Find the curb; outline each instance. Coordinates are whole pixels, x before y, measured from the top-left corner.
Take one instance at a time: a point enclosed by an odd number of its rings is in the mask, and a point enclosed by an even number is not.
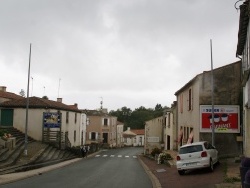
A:
[[[140,157],[138,158],[140,163],[143,167],[145,171],[149,177],[152,183],[153,187],[154,188],[162,188],[162,187],[158,179],[157,178],[150,170],[140,158]]]

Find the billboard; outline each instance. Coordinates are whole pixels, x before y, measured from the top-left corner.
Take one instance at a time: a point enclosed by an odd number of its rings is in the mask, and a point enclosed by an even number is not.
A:
[[[240,131],[240,119],[239,106],[235,105],[214,105],[214,129],[216,133],[239,133]],[[212,132],[212,121],[213,123],[212,114],[212,105],[200,105],[200,132]]]
[[[44,112],[43,115],[43,122],[44,128],[60,128],[61,124],[61,114],[56,112]]]

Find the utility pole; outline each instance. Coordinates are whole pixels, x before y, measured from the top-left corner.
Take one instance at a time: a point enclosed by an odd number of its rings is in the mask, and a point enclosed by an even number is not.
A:
[[[212,112],[212,145],[215,146],[215,140],[214,136],[215,138],[214,122],[214,81],[213,66],[213,62],[212,47],[212,39],[210,39],[210,43],[211,57],[211,96],[212,110],[211,108]]]
[[[30,45],[29,61],[28,70],[28,77],[27,92],[26,107],[26,116],[25,131],[25,135],[24,150],[24,154],[26,157],[28,153],[27,152],[28,137],[27,133],[28,127],[28,117],[29,101],[29,88],[30,76],[30,72],[31,56],[31,43]]]

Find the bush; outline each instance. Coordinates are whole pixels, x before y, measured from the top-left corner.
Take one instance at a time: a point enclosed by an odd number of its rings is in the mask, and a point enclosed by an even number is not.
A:
[[[161,161],[168,160],[172,160],[172,156],[170,154],[163,152],[164,153],[160,153],[159,156]]]
[[[154,158],[156,154],[157,155],[161,153],[161,150],[158,148],[154,148],[151,153],[151,154]]]

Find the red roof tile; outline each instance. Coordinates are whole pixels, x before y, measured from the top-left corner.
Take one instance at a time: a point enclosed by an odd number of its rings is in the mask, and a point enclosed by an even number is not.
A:
[[[21,96],[13,93],[4,91],[0,91],[0,98],[12,99],[10,100],[15,99],[23,99],[25,98]]]
[[[131,131],[138,135],[144,135],[145,134],[145,130],[143,129],[131,129]]]
[[[80,112],[82,112],[74,106],[70,105],[67,105],[60,102],[49,100],[41,98],[35,97],[30,97],[29,100],[29,108],[42,108],[49,109],[66,110]],[[6,101],[2,103],[0,103],[0,107],[13,108],[26,108],[26,103],[27,99],[25,98],[21,98],[23,99],[19,99],[8,101]]]

